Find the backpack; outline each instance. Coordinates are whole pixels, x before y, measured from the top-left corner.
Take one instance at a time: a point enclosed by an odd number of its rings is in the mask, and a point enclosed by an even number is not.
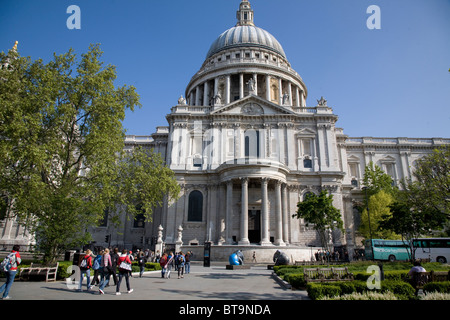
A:
[[[0,266],[0,270],[4,272],[9,272],[12,267],[15,260],[16,253],[11,253],[6,257],[5,257]]]
[[[96,270],[100,269],[100,265],[101,257],[100,255],[98,256],[97,256],[94,258],[93,269]]]
[[[182,256],[181,254],[177,256],[177,264],[181,264],[185,261],[184,260],[183,254]]]
[[[89,268],[88,263],[86,255],[82,260],[80,264],[80,268],[84,270],[88,269]]]
[[[160,260],[160,264],[161,266],[165,266],[167,262],[167,257],[163,256]]]

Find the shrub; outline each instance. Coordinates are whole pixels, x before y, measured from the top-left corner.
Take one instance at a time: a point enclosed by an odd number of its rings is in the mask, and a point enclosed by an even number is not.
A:
[[[308,291],[308,296],[313,300],[319,300],[324,297],[327,296],[333,297],[334,296],[338,296],[341,294],[341,290],[339,286],[327,284],[317,283],[308,283],[306,287],[307,293]]]
[[[412,286],[412,285],[406,282],[399,280],[384,280],[381,284],[381,292],[385,292],[389,291],[405,299],[409,299],[413,298],[415,294],[415,290]]]
[[[300,273],[290,273],[286,274],[284,279],[292,285],[293,287],[298,288],[303,288],[306,286],[306,282],[304,278],[304,275]]]
[[[443,281],[441,282],[430,282],[424,285],[423,291],[426,293],[434,292],[445,293],[450,293],[450,281]]]
[[[71,276],[71,273],[67,273],[68,267],[73,265],[72,261],[60,261],[58,266],[57,275],[57,280],[60,280],[65,279]]]
[[[327,296],[334,297],[332,296],[357,293],[361,294],[367,292],[374,292],[383,293],[390,292],[399,298],[408,300],[414,298],[415,291],[413,287],[408,283],[398,280],[386,280],[382,281],[380,291],[376,290],[372,291],[368,289],[366,281],[354,280],[356,281],[342,282],[308,283],[306,287],[309,297],[314,300]]]

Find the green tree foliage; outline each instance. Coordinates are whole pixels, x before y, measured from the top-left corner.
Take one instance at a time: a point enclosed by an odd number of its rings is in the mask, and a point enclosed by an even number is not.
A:
[[[393,212],[392,217],[382,224],[383,228],[392,230],[397,233],[404,235],[408,239],[415,237],[430,235],[434,230],[440,230],[446,226],[448,227],[449,220],[450,178],[450,147],[434,150],[432,154],[428,155],[417,161],[417,165],[413,175],[416,180],[403,182],[403,190],[398,193],[397,202],[390,207]]]
[[[363,180],[363,183],[369,196],[377,193],[382,190],[387,193],[394,195],[397,190],[393,185],[392,177],[385,173],[380,167],[376,165],[371,161],[365,168]]]
[[[181,188],[174,178],[174,172],[164,165],[164,162],[160,154],[154,153],[153,150],[149,150],[138,147],[131,152],[126,152],[118,164],[117,177],[115,189],[119,191],[116,195],[114,202],[125,207],[129,217],[134,217],[142,212],[146,220],[151,221],[152,218],[153,208],[162,206],[164,200],[169,202],[177,199]]]
[[[122,187],[132,185],[124,171],[140,170],[123,164],[120,159],[129,160],[123,155],[125,132],[122,126],[126,110],[132,110],[139,105],[139,97],[133,86],[115,87],[116,71],[113,65],[104,66],[100,60],[102,53],[98,45],[91,45],[88,51],[78,60],[72,49],[61,55],[54,55],[53,60],[45,64],[40,60],[32,61],[11,50],[8,54],[0,53],[0,60],[3,66],[10,65],[0,70],[0,191],[7,205],[6,213],[10,216],[14,214],[36,237],[38,250],[44,253],[44,259],[49,263],[67,248],[78,246],[89,240],[89,234],[83,231],[102,220],[105,210],[114,207],[119,195],[125,200],[119,202],[128,206],[131,201]],[[152,180],[145,184],[146,191],[139,193],[139,199],[150,214],[149,206],[158,202],[153,200],[154,194],[173,190]],[[154,162],[155,167],[142,169],[149,176],[160,169],[166,173],[161,162]],[[144,186],[142,179],[145,173],[128,176],[136,179],[136,184]],[[144,158],[139,163],[147,163]],[[130,187],[129,192],[137,190]]]
[[[390,206],[394,201],[393,196],[383,190],[381,190],[374,194],[369,197],[368,206],[370,214],[370,226],[371,230],[369,230],[369,218],[367,208],[364,208],[361,215],[361,223],[359,231],[364,238],[385,239],[400,239],[400,236],[396,234],[390,230],[380,229],[379,226],[380,222],[390,217],[391,215]]]
[[[429,211],[438,211],[444,214],[448,217],[450,216],[450,146],[446,146],[435,150],[430,154],[416,161],[416,167],[413,173],[414,179],[403,182],[403,188],[406,192],[402,194],[403,200],[411,204],[416,210]]]
[[[320,236],[322,247],[327,248],[327,231],[337,229],[344,233],[343,222],[340,214],[340,210],[333,206],[333,196],[323,189],[320,194],[316,195],[312,193],[308,194],[304,201],[297,203],[298,208],[297,213],[291,216],[298,219],[303,218],[307,224],[311,223]]]
[[[393,184],[392,178],[387,174],[378,166],[371,161],[365,168],[363,180],[364,186],[364,205],[360,207],[361,219],[361,223],[358,231],[360,232],[363,237],[368,239],[371,238],[394,239],[400,238],[400,236],[389,230],[383,230],[379,229],[379,223],[391,215],[390,206],[395,200],[398,190]],[[370,215],[370,222],[369,219],[369,213]]]

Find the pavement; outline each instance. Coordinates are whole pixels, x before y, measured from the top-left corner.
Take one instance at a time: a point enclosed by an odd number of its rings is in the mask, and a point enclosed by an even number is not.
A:
[[[111,278],[111,286],[104,288],[105,294],[99,295],[98,286],[89,291],[86,290],[86,279],[83,283],[83,288],[82,292],[69,288],[65,281],[48,282],[26,281],[15,281],[10,291],[11,300],[87,300],[91,301],[104,300],[163,300],[178,301],[189,300],[194,301],[210,300],[233,301],[251,300],[263,301],[286,300],[290,301],[309,300],[306,291],[287,289],[281,285],[273,276],[273,271],[267,269],[267,265],[252,265],[250,269],[227,270],[224,264],[213,264],[209,267],[205,267],[201,264],[192,263],[190,274],[185,274],[184,278],[178,279],[177,272],[172,271],[170,279],[161,278],[161,271],[145,272],[141,278],[136,272],[130,280],[133,292],[128,295],[125,280],[122,280],[120,291],[122,295],[116,295],[114,283]]]

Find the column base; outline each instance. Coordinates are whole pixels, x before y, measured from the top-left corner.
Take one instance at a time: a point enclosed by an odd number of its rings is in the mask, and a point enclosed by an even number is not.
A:
[[[278,246],[286,246],[286,243],[283,242],[283,240],[275,240],[274,244]]]
[[[250,241],[247,239],[243,239],[239,241],[238,244],[239,245],[250,245]]]
[[[261,246],[270,246],[273,244],[268,240],[262,240],[260,243]]]

